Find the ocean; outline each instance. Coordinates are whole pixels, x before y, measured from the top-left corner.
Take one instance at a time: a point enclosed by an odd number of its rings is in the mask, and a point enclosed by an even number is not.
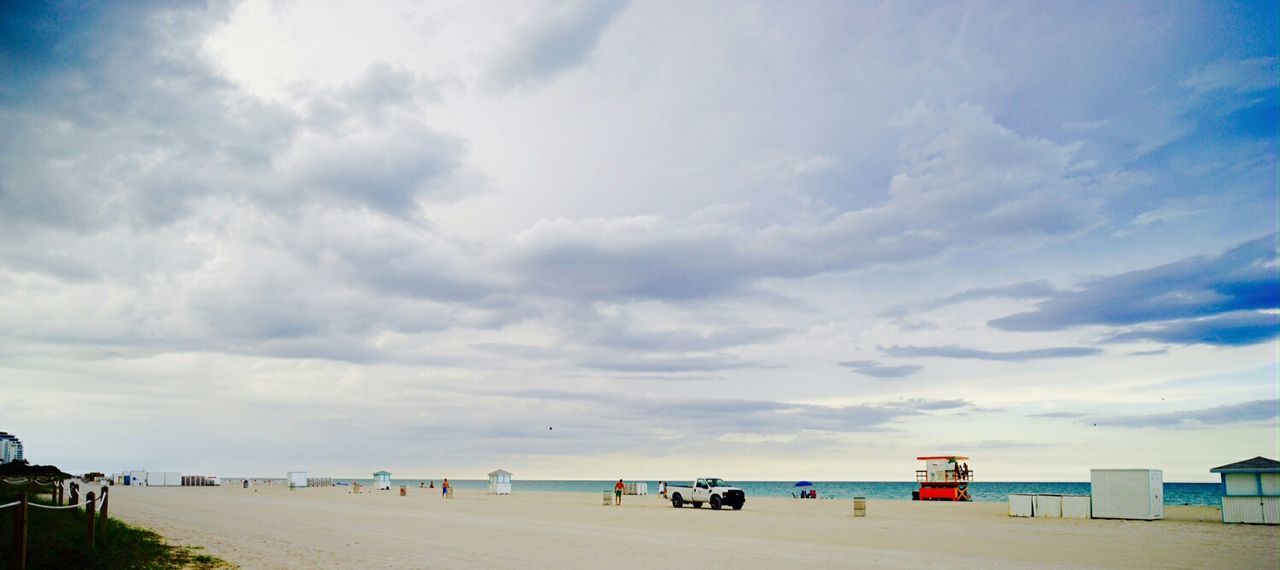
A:
[[[1006,502],[1008,495],[1018,493],[1043,494],[1090,495],[1090,482],[972,482],[969,487],[973,500],[983,502]],[[856,496],[882,500],[910,500],[911,492],[919,487],[916,482],[858,482],[814,481],[811,489],[817,490],[819,499],[848,499]],[[1220,506],[1221,486],[1216,483],[1174,483],[1166,482],[1164,486],[1165,505]],[[598,493],[612,489],[616,481],[600,480],[527,480],[515,479],[512,483],[512,491]],[[732,485],[742,488],[748,497],[791,497],[798,491],[793,482],[771,481],[730,481]],[[488,480],[449,480],[459,490],[487,490]],[[432,482],[425,479],[392,479],[393,487],[406,486],[415,491],[420,482]],[[335,479],[336,482],[372,485],[373,479]],[[649,493],[657,493],[657,481],[648,481]],[[436,479],[437,492],[441,480]]]

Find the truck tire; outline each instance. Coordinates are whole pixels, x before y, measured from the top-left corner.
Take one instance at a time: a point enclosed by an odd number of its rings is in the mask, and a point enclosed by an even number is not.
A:
[[[744,505],[742,503],[738,503],[733,505],[732,504],[732,509],[736,511],[742,509]]]
[[[683,501],[681,495],[678,493],[674,493],[671,500],[673,508],[681,508],[683,505]]]
[[[710,505],[713,510],[720,510],[722,506],[721,500],[718,495],[712,495],[710,499]]]

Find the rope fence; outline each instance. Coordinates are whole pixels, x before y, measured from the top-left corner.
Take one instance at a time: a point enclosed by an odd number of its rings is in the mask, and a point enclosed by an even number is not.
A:
[[[12,542],[12,567],[18,570],[26,570],[27,564],[28,528],[29,524],[28,513],[30,507],[48,510],[63,510],[84,508],[84,514],[86,543],[92,548],[99,534],[105,540],[108,518],[109,488],[103,485],[97,493],[90,491],[84,495],[84,501],[79,501],[80,484],[73,481],[68,485],[70,494],[68,505],[61,505],[64,493],[64,486],[59,482],[52,490],[53,505],[31,502],[28,492],[19,493],[17,501],[0,505],[0,511],[15,506]]]

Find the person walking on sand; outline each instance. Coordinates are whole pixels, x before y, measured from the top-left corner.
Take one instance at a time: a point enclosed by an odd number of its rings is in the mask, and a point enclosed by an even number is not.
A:
[[[445,478],[442,483],[441,487],[442,491],[442,497],[447,497],[450,488],[450,484],[447,478]]]
[[[621,499],[625,485],[622,479],[619,479],[614,488],[615,494],[615,506],[621,506]]]

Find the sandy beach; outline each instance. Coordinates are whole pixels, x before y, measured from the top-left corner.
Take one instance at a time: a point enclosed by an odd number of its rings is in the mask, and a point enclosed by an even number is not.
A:
[[[112,516],[158,531],[173,542],[206,547],[206,551],[244,568],[451,568],[455,567],[588,568],[810,568],[855,567],[900,568],[1077,567],[1174,568],[1275,568],[1280,566],[1280,527],[1224,525],[1213,507],[1166,507],[1166,520],[1157,522],[1010,518],[1003,503],[925,503],[905,501],[870,501],[867,518],[852,517],[852,501],[749,499],[744,511],[674,508],[657,496],[627,496],[622,507],[603,507],[600,495],[573,493],[518,493],[508,496],[485,495],[482,491],[460,491],[449,501],[430,491],[411,488],[407,497],[384,491],[352,495],[346,487],[298,489],[264,486],[249,490],[228,486],[172,488],[117,487],[112,490]]]

